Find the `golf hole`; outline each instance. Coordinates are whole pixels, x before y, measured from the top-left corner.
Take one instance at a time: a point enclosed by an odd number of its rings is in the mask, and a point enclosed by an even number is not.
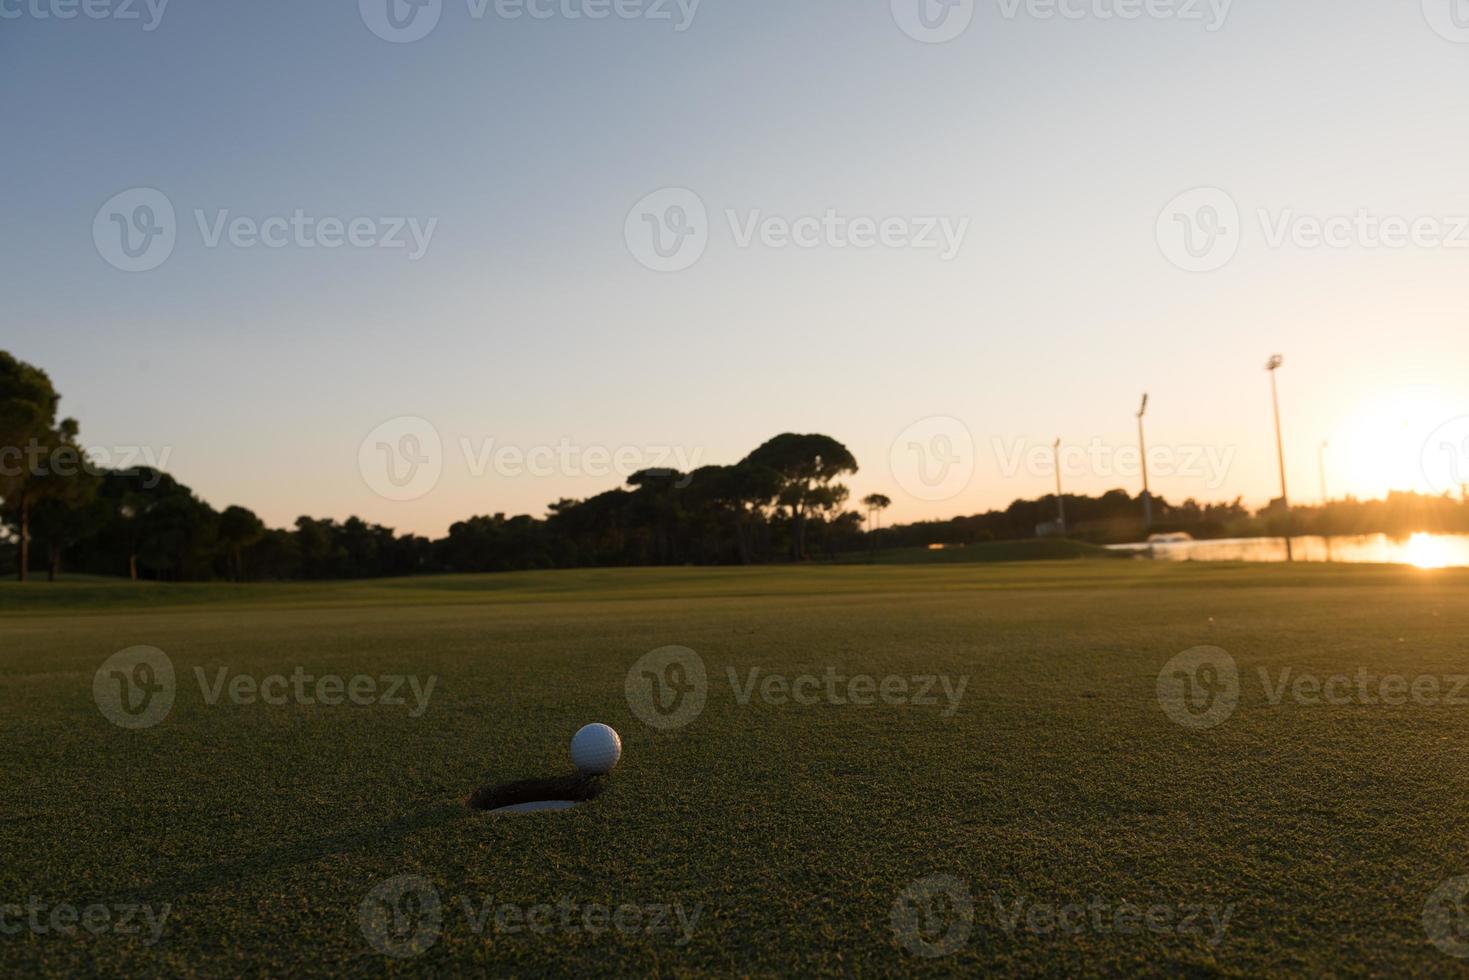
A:
[[[472,810],[508,814],[556,811],[570,809],[598,796],[604,788],[599,777],[578,774],[548,779],[522,780],[479,789],[470,795],[467,804]]]

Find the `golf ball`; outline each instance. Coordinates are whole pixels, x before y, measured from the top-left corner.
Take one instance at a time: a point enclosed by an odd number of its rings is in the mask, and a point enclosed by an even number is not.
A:
[[[616,731],[606,724],[593,723],[581,727],[572,738],[570,749],[573,763],[580,772],[591,774],[602,774],[611,770],[619,760],[621,752],[621,741]]]

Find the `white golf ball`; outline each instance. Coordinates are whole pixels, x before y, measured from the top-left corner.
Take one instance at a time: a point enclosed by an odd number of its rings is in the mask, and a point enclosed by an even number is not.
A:
[[[602,774],[611,770],[619,760],[621,752],[621,741],[616,731],[609,726],[598,722],[582,726],[573,736],[570,748],[573,763],[580,772],[591,774]]]

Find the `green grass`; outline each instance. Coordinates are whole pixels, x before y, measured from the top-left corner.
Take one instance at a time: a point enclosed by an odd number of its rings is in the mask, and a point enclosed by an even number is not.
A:
[[[843,554],[843,562],[890,564],[935,563],[1010,562],[1088,558],[1101,559],[1126,559],[1132,557],[1126,553],[1087,543],[1068,539],[1047,538],[972,543],[966,546],[934,549],[916,547],[888,549]]]
[[[580,571],[281,586],[165,586],[91,580],[0,585],[0,707],[6,778],[0,782],[0,902],[170,906],[163,936],[0,934],[0,970],[8,974],[608,974],[861,974],[987,972],[1070,974],[1455,974],[1465,966],[1428,943],[1420,918],[1426,897],[1445,879],[1467,873],[1469,706],[1270,704],[1256,672],[1469,674],[1469,572],[1363,567],[1076,562]],[[565,813],[509,817],[469,812],[462,800],[482,785],[563,774],[570,733],[592,719],[613,724],[624,736],[624,758],[599,798]],[[436,676],[423,716],[404,706],[207,704],[193,673],[236,673]],[[739,703],[725,673],[967,676],[957,712],[934,706]],[[996,898],[1009,914],[1015,902],[1233,906],[1224,939],[1159,934],[1005,932],[996,921]],[[675,906],[698,916],[684,945],[675,934],[566,932],[556,916],[550,933],[474,931],[462,903]],[[1155,699],[1158,672],[1173,655],[1203,643],[1228,649],[1243,674],[1240,707],[1222,726],[1201,732],[1170,722]],[[178,671],[177,700],[161,724],[131,732],[109,723],[92,699],[93,674],[111,653],[141,643],[164,649]],[[708,704],[688,727],[661,732],[638,721],[623,694],[627,670],[643,653],[672,643],[695,649],[709,669]],[[392,961],[371,948],[359,926],[359,904],[381,880],[419,874],[443,897],[441,933],[421,956]],[[921,960],[896,941],[890,910],[908,883],[937,873],[957,877],[974,896],[973,932],[951,956]]]

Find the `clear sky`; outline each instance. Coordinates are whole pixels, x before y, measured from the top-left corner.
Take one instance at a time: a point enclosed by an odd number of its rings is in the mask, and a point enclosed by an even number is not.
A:
[[[823,431],[848,444],[862,465],[850,488],[894,497],[888,521],[971,513],[1051,490],[1050,468],[1014,458],[1061,435],[1074,448],[1066,489],[1092,493],[1140,482],[1116,450],[1135,445],[1137,398],[1149,391],[1148,440],[1159,452],[1156,493],[1263,503],[1277,492],[1266,358],[1277,351],[1292,498],[1318,497],[1317,447],[1325,440],[1331,494],[1427,486],[1418,453],[1436,426],[1469,413],[1469,199],[1469,29],[1448,18],[1451,0],[1131,4],[1175,16],[1111,17],[1130,0],[1064,0],[1071,17],[1046,17],[1046,0],[977,2],[969,25],[945,43],[926,43],[916,0],[706,0],[592,19],[611,0],[555,0],[533,17],[473,0],[432,0],[418,15],[439,17],[421,40],[393,42],[381,0],[229,3],[205,0],[90,8],[123,16],[58,18],[68,0],[0,0],[0,157],[4,167],[0,347],[49,371],[90,446],[147,448],[215,507],[244,503],[272,524],[349,514],[431,535],[476,512],[542,513],[550,500],[589,495],[619,482],[588,449],[640,448],[650,464],[669,446],[696,463],[732,462],[778,431]],[[401,415],[428,419],[442,440],[437,483],[411,501],[386,500],[363,475],[359,449],[374,427]],[[651,212],[634,206],[662,188],[686,188],[707,211],[704,250],[685,270],[662,273],[637,231],[647,219],[682,228],[662,197]],[[129,272],[105,237],[141,215],[132,188],[155,188],[175,211],[173,250],[153,269]],[[959,476],[937,489],[903,471],[913,443],[957,461]],[[291,218],[299,209],[308,231],[270,230],[280,248],[221,230],[221,220]],[[546,473],[475,457],[490,447],[565,447]],[[362,241],[405,240],[407,247],[323,246],[315,221],[363,218]],[[783,243],[778,221],[835,214],[807,248]],[[1215,188],[1240,210],[1167,211],[1181,192]],[[1417,243],[1378,248],[1374,221],[1418,222]],[[1338,247],[1313,245],[1310,222],[1357,214]],[[855,248],[856,226],[888,220],[893,243]],[[958,249],[920,248],[928,227],[963,227]],[[1171,235],[1192,231],[1193,257]],[[393,0],[401,24],[415,9]]]

